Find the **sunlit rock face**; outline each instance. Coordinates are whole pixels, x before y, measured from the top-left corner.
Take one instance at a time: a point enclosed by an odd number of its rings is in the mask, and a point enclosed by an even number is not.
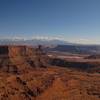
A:
[[[6,46],[0,46],[0,68],[4,71],[9,72],[26,71],[30,69],[43,67],[47,67],[47,65],[48,57],[44,54],[40,48],[34,48],[30,46],[22,46],[12,45],[8,46],[4,45]]]
[[[9,57],[14,57],[21,56],[25,56],[26,54],[26,46],[9,46]]]

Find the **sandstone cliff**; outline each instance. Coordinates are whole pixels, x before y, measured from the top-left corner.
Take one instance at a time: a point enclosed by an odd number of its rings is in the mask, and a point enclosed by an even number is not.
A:
[[[0,67],[3,71],[7,71],[7,72],[11,71],[12,72],[23,71],[27,71],[29,69],[37,68],[42,67],[46,67],[47,65],[48,59],[46,55],[44,54],[40,48],[34,48],[30,46],[22,46],[13,45],[9,46],[0,46]]]

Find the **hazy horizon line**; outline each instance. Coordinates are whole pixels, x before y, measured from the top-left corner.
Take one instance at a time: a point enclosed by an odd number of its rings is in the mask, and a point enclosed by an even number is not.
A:
[[[34,39],[39,40],[48,40],[48,41],[52,40],[50,41],[55,40],[64,41],[70,43],[80,44],[85,45],[100,45],[100,42],[95,42],[97,43],[91,42],[89,41],[91,40],[85,39],[75,39],[78,41],[76,41],[73,39],[74,40],[70,39],[70,40],[65,38],[54,36],[34,36],[30,37],[16,36],[11,36],[7,37],[3,36],[4,37],[0,37],[0,40],[4,40],[8,39],[9,40],[14,40],[12,41],[16,40],[14,41],[19,40],[17,41],[24,40],[22,41],[31,40],[36,40]]]

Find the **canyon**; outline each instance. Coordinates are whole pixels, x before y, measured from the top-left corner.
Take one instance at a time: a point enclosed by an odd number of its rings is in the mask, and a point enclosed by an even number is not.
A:
[[[74,61],[72,57],[69,60],[64,57],[64,59],[56,56],[52,54],[51,58],[50,56],[49,58],[48,54],[41,46],[35,47],[23,45],[4,45],[0,46],[0,100],[100,100],[100,62],[99,60],[90,62],[88,59],[88,57],[84,59],[85,60],[78,58],[75,62],[75,58],[74,56]]]

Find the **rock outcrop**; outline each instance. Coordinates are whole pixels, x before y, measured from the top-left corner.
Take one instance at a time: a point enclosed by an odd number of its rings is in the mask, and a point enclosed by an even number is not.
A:
[[[23,71],[27,71],[29,69],[37,68],[41,67],[45,67],[47,66],[48,58],[45,54],[45,53],[42,52],[41,48],[34,48],[30,46],[23,46],[12,45],[8,46],[0,46],[0,69],[7,72],[14,72]]]

